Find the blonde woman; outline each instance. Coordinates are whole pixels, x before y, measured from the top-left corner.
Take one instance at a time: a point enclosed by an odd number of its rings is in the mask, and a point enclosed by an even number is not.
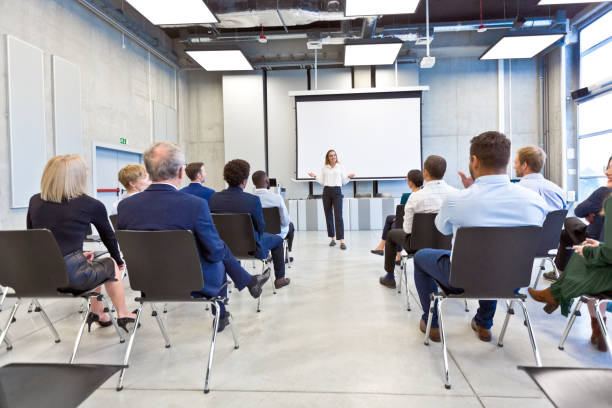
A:
[[[117,311],[118,316],[117,323],[127,332],[127,324],[134,322],[135,315],[127,310],[122,280],[120,271],[125,267],[120,255],[114,232],[109,222],[106,210],[102,203],[86,194],[87,165],[79,155],[60,155],[51,159],[45,167],[41,182],[41,193],[34,195],[30,200],[27,216],[27,229],[49,229],[54,235],[65,261],[69,279],[69,289],[81,291],[92,290],[111,277],[116,280],[104,283],[107,292]],[[96,227],[112,258],[93,260],[93,252],[82,252],[83,244],[90,223]],[[88,330],[94,322],[103,327],[111,326],[110,315],[103,315],[103,304],[92,297],[91,311],[87,318]]]
[[[151,183],[151,181],[145,167],[139,164],[129,164],[121,169],[118,174],[118,181],[126,188],[126,193],[120,199],[113,203],[110,215],[116,215],[119,202],[128,197],[143,191],[149,187]]]
[[[341,189],[342,185],[347,184],[351,178],[355,177],[354,173],[346,174],[343,167],[338,160],[337,154],[334,150],[330,150],[326,153],[325,160],[325,164],[319,176],[311,172],[309,176],[315,178],[317,182],[323,185],[323,197],[322,197],[326,220],[328,235],[331,239],[330,246],[335,246],[336,242],[334,238],[334,222],[335,224],[335,236],[340,242],[340,248],[345,251],[346,247],[344,240],[344,229],[342,213],[343,194]]]

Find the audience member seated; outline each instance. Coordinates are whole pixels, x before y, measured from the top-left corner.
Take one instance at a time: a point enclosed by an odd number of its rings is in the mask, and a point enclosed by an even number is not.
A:
[[[553,211],[566,209],[565,193],[559,186],[543,177],[540,173],[544,166],[546,159],[546,154],[540,147],[534,146],[527,146],[518,150],[514,163],[514,169],[517,177],[521,178],[519,185],[531,189],[540,195],[547,203],[549,212]]]
[[[248,162],[238,159],[227,162],[224,168],[223,176],[229,187],[225,190],[215,193],[210,200],[211,211],[215,213],[243,213],[250,214],[253,222],[255,237],[257,244],[257,250],[255,257],[261,259],[266,259],[269,251],[271,251],[275,274],[274,286],[278,289],[289,284],[291,280],[285,276],[285,268],[283,244],[283,239],[279,236],[271,234],[265,232],[265,223],[263,217],[262,203],[257,196],[243,191],[248,181],[250,166]]]
[[[113,203],[110,215],[117,215],[117,208],[120,201],[128,197],[143,191],[151,184],[150,179],[145,169],[142,165],[134,164],[130,164],[121,169],[118,174],[118,180],[126,188],[126,193],[118,200]]]
[[[606,185],[601,187],[596,190],[585,200],[574,208],[574,213],[576,217],[569,217],[565,220],[564,227],[561,233],[559,246],[554,260],[556,268],[560,274],[564,272],[573,252],[572,246],[583,243],[587,238],[594,240],[600,240],[603,224],[603,217],[601,213],[604,200],[612,193],[612,180],[609,175],[612,170],[612,158],[611,156],[604,171],[608,178]],[[545,273],[544,277],[549,280],[556,280],[556,275],[553,270]],[[587,225],[578,218],[584,218],[590,223]]]
[[[530,190],[511,183],[506,171],[510,156],[511,142],[502,133],[490,131],[481,134],[471,140],[469,169],[473,182],[470,187],[458,192],[451,193],[444,202],[435,220],[436,226],[441,233],[447,235],[452,234],[456,236],[456,231],[461,227],[506,227],[535,225],[542,226],[549,207],[542,197]],[[417,252],[414,258],[414,278],[420,301],[424,313],[420,322],[420,330],[424,333],[426,328],[431,294],[437,290],[437,282],[444,287],[451,289],[449,281],[451,265],[451,250],[424,249]],[[492,325],[497,301],[481,300],[479,308],[471,323],[472,329],[476,331],[480,340],[490,342]],[[431,325],[430,340],[440,342],[437,315],[434,311]]]
[[[225,244],[219,237],[211,216],[207,201],[201,198],[179,192],[178,188],[181,184],[183,177],[184,156],[177,145],[166,142],[158,142],[144,153],[145,166],[153,182],[145,191],[127,200],[123,200],[118,206],[118,228],[124,230],[140,230],[145,231],[168,230],[189,230],[194,234],[199,254],[205,287],[200,292],[207,296],[226,295],[226,289],[223,285],[226,281],[226,274],[230,276],[235,286],[239,291],[247,287],[252,297],[257,298],[261,295],[263,284],[269,279],[269,270],[261,275],[253,276],[244,270]],[[229,323],[229,314],[223,306],[221,311],[218,331],[222,331]],[[177,269],[168,273],[180,273],[180,264]]]
[[[567,316],[574,298],[584,295],[594,295],[606,292],[612,291],[612,214],[612,196],[609,195],[604,204],[606,214],[604,223],[605,233],[603,242],[588,238],[580,244],[574,247],[576,253],[571,258],[563,274],[545,290],[536,290],[529,288],[529,293],[536,301],[546,303],[544,309],[547,313],[551,313],[560,305],[562,314]],[[608,350],[595,314],[594,301],[588,303],[592,327],[591,343],[596,346],[598,350],[604,352]],[[608,180],[612,183],[612,169],[608,169],[607,174]],[[600,305],[605,325],[605,303]]]
[[[282,239],[286,239],[288,251],[292,251],[293,242],[295,229],[294,225],[291,221],[289,214],[284,201],[281,195],[270,192],[270,182],[267,174],[263,171],[256,171],[252,176],[252,181],[256,188],[255,193],[259,198],[263,208],[279,208],[281,216],[281,233],[279,235]]]
[[[31,196],[27,216],[27,229],[48,229],[53,233],[65,261],[69,280],[69,290],[83,292],[95,289],[100,292],[99,284],[106,281],[105,288],[118,314],[117,324],[127,331],[127,324],[134,322],[135,315],[127,310],[121,272],[125,266],[120,254],[114,232],[110,224],[104,204],[86,194],[87,184],[87,167],[85,161],[77,154],[55,156],[47,164],[43,172],[41,183],[41,193]],[[91,223],[98,231],[102,241],[112,257],[93,260],[93,252],[83,252],[83,244]],[[90,313],[87,318],[88,330],[94,322],[103,327],[112,325],[109,317],[103,310],[103,303],[92,297]],[[37,248],[32,248],[34,255]]]
[[[189,185],[181,189],[180,191],[197,196],[204,199],[209,202],[210,198],[216,191],[202,185],[205,181],[206,173],[204,163],[200,162],[194,162],[188,164],[185,169],[186,176],[192,181]]]
[[[403,229],[394,229],[389,232],[385,247],[385,261],[384,268],[387,274],[379,279],[379,283],[389,288],[396,288],[394,273],[397,249],[398,246],[403,247],[407,252],[410,248],[410,243],[412,228],[412,224],[415,213],[435,213],[439,211],[442,203],[450,193],[458,191],[453,187],[449,186],[443,179],[446,169],[446,162],[444,158],[435,155],[431,155],[425,160],[424,165],[423,176],[425,183],[422,189],[411,194],[406,203],[404,211],[404,216]]]
[[[400,228],[403,226],[395,226],[396,221],[395,214],[386,217],[385,223],[383,229],[381,240],[377,247],[369,252],[378,255],[383,255],[388,233],[393,228]],[[420,170],[415,169],[409,171],[406,180],[411,192],[416,192],[423,186],[423,176]],[[411,193],[404,193],[401,198],[400,205],[405,205]],[[397,263],[401,258],[401,247],[398,247],[398,254],[396,260]]]

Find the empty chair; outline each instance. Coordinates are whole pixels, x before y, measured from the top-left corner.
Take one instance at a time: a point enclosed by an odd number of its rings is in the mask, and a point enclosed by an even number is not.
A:
[[[554,262],[554,257],[556,254],[556,250],[559,244],[561,233],[568,210],[558,210],[548,213],[543,224],[541,237],[536,254],[536,258],[542,258],[540,263],[537,277],[532,288],[536,288],[543,273],[545,268],[546,261],[549,261],[552,266],[556,276],[558,277],[558,274],[556,266]]]
[[[414,256],[417,251],[424,248],[441,249],[451,249],[452,241],[452,236],[446,236],[441,234],[435,226],[435,219],[438,213],[415,213],[412,225],[412,233],[410,239],[410,248],[407,255],[402,256],[400,271],[400,276],[398,288],[398,293],[401,292],[402,281],[404,282],[406,299],[407,311],[411,310],[409,298],[411,294],[408,292],[407,275],[407,259]],[[402,217],[403,215],[403,206],[402,208]]]
[[[521,294],[515,289],[529,286],[533,263],[542,228],[538,226],[523,226],[519,227],[463,227],[458,229],[455,239],[451,261],[450,280],[451,288],[444,288],[439,284],[440,292],[431,294],[431,303],[425,336],[425,345],[429,345],[429,337],[434,308],[437,308],[445,374],[445,387],[450,390],[448,360],[443,318],[443,304],[449,298],[488,300],[503,299],[511,301],[498,341],[498,346],[503,347],[503,340],[512,311],[513,302],[517,301],[522,308],[537,367],[542,365],[525,303],[526,295]]]
[[[278,207],[272,207],[268,208],[263,208],[263,214],[265,225],[265,232],[277,235],[281,233],[281,215],[280,211]],[[289,268],[291,268],[293,258],[289,257],[287,241],[283,238],[283,245],[285,260],[287,263]]]
[[[206,296],[201,292],[205,286],[198,252],[193,234],[188,230],[168,231],[125,231],[121,230],[116,233],[127,263],[130,268],[130,287],[136,291],[140,291],[141,295],[135,299],[140,304],[138,310],[134,329],[129,340],[124,359],[124,368],[121,370],[117,387],[118,392],[122,389],[125,374],[145,303],[149,303],[165,341],[165,348],[171,347],[169,338],[161,319],[155,307],[155,303],[182,302],[202,302],[210,305],[214,315],[212,336],[205,379],[204,392],[208,392],[220,312],[214,313],[215,309],[219,311],[225,298],[221,296]],[[239,346],[232,322],[230,328],[234,338],[236,350]]]
[[[42,298],[66,298],[81,297],[87,299],[87,309],[76,338],[70,363],[74,361],[87,320],[90,305],[89,298],[94,297],[103,302],[122,344],[125,340],[119,329],[115,316],[110,312],[111,308],[105,296],[91,290],[83,292],[77,292],[67,288],[69,281],[65,263],[53,234],[49,230],[43,229],[15,231],[0,231],[0,261],[3,266],[0,270],[0,284],[13,289],[15,294],[8,294],[8,297],[15,297],[16,301],[9,315],[6,326],[0,335],[0,343],[5,340],[22,299],[27,298],[33,299],[36,306],[36,311],[41,313],[43,319],[53,334],[56,343],[60,343],[60,337],[38,300]]]

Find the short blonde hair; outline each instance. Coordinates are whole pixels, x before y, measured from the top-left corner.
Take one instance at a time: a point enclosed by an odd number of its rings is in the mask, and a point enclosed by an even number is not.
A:
[[[142,177],[145,177],[147,174],[146,170],[143,165],[135,164],[129,164],[120,170],[118,174],[118,180],[127,190],[131,187],[129,182],[135,182]]]
[[[87,174],[87,165],[81,156],[73,154],[67,155],[58,155],[49,160],[44,169],[41,181],[41,198],[46,201],[61,203],[86,194]]]
[[[540,173],[544,166],[546,159],[546,154],[540,147],[534,146],[527,146],[518,150],[517,153],[519,164],[526,163],[531,170],[536,173]]]

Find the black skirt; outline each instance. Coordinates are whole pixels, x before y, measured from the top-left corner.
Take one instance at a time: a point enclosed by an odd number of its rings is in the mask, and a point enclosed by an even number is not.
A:
[[[95,288],[105,281],[115,276],[115,264],[112,258],[105,258],[88,262],[82,251],[76,251],[65,256],[64,259],[66,265],[69,281],[69,289],[73,291],[87,291]]]

